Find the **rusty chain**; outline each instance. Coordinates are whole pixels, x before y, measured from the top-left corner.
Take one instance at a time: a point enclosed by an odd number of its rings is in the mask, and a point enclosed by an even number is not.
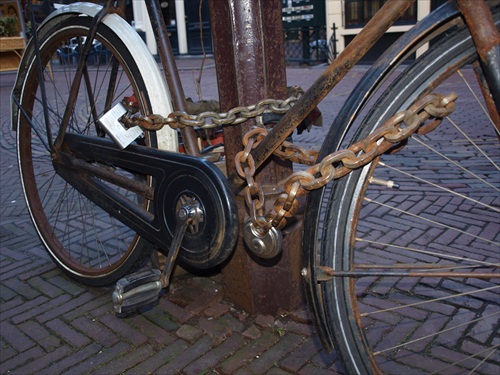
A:
[[[304,195],[308,191],[323,187],[332,180],[341,178],[355,169],[365,166],[381,155],[398,146],[403,146],[403,142],[414,134],[426,134],[435,129],[441,122],[443,118],[453,112],[457,96],[453,94],[446,96],[435,94],[430,94],[421,98],[407,110],[398,113],[389,119],[385,123],[366,138],[352,145],[346,149],[339,150],[323,158],[320,163],[316,164],[304,171],[299,171],[292,174],[284,181],[284,191],[277,199],[272,210],[264,217],[264,195],[261,187],[254,181],[255,165],[250,151],[257,146],[268,132],[263,128],[257,128],[253,129],[245,135],[243,142],[245,149],[236,155],[237,172],[247,183],[245,190],[245,201],[250,210],[251,218],[255,228],[264,233],[273,226],[281,230],[286,224],[286,218],[294,215],[298,207],[297,197]],[[424,123],[432,117],[435,119],[425,125]]]
[[[267,112],[279,114],[284,114],[296,103],[303,90],[296,88],[297,96],[291,96],[284,100],[272,99],[265,99],[260,101],[256,104],[248,106],[240,106],[223,113],[219,113],[212,111],[208,111],[193,115],[182,111],[175,111],[167,117],[153,114],[145,116],[138,114],[126,120],[125,125],[129,127],[138,126],[147,131],[157,131],[167,125],[175,129],[179,129],[188,126],[206,129],[216,127],[222,125],[237,125],[242,123],[251,118],[256,118]]]
[[[270,112],[280,114],[286,113],[297,101],[304,92],[300,87],[295,86],[287,89],[294,94],[284,100],[270,99],[265,99],[253,105],[236,107],[225,113],[220,113],[212,111],[205,111],[198,114],[188,114],[187,112],[177,111],[171,113],[167,118],[160,115],[153,114],[145,116],[137,113],[130,113],[120,119],[123,124],[128,127],[139,126],[143,129],[149,131],[156,131],[168,125],[173,128],[177,129],[189,126],[204,129],[214,128],[220,125],[236,125],[244,122],[251,118],[258,118],[258,125],[263,126],[262,121],[259,117],[266,113]],[[315,163],[318,153],[316,150],[307,150],[290,142],[286,141],[273,153],[281,158],[296,163],[311,165]]]
[[[323,187],[330,181],[343,177],[353,170],[366,165],[390,149],[401,144],[415,133],[425,134],[435,129],[444,117],[454,111],[455,94],[445,96],[438,94],[429,94],[420,99],[406,111],[399,112],[388,120],[365,139],[356,143],[345,149],[337,151],[327,156],[319,163],[315,164],[318,152],[302,148],[286,141],[274,152],[277,157],[312,166],[305,170],[292,173],[284,182],[284,193],[280,194],[269,213],[264,213],[265,200],[263,189],[254,179],[256,168],[251,152],[267,134],[265,127],[255,127],[245,134],[243,141],[244,150],[235,155],[237,174],[248,183],[244,191],[246,204],[249,208],[254,228],[264,234],[273,226],[281,230],[286,224],[286,218],[293,216],[298,208],[298,197],[309,191]],[[268,112],[282,114],[289,110],[298,100],[298,96],[292,96],[285,100],[265,99],[254,105],[236,107],[225,113],[209,111],[194,115],[179,111],[174,112],[167,117],[156,115],[135,115],[126,120],[126,126],[138,126],[149,131],[156,131],[167,125],[173,128],[182,128],[186,126],[198,127],[204,129],[211,128],[221,125],[237,125]],[[435,119],[429,123],[424,125],[431,117]]]
[[[279,148],[274,151],[274,154],[284,160],[289,160],[295,163],[310,165],[312,165],[315,163],[319,153],[319,151],[315,150],[308,150],[302,147],[286,141],[281,144]]]
[[[243,141],[244,149],[235,155],[235,165],[237,174],[246,181],[247,185],[244,190],[245,202],[250,211],[250,215],[255,228],[263,234],[270,229],[270,223],[264,219],[264,212],[265,196],[262,187],[253,179],[256,171],[254,160],[251,154],[251,150],[256,147],[267,134],[266,128],[255,127],[245,134]]]

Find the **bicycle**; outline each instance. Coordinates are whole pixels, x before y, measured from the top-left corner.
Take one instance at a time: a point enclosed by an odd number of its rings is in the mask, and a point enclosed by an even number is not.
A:
[[[251,248],[258,256],[273,257],[280,251],[280,230],[298,207],[297,197],[309,191],[305,210],[302,270],[310,309],[323,346],[340,354],[349,373],[412,371],[475,371],[494,372],[498,370],[498,269],[499,113],[498,7],[490,11],[482,2],[460,0],[443,5],[409,31],[370,68],[338,114],[318,155],[293,146],[286,139],[300,122],[411,2],[389,1],[352,44],[301,97],[267,101],[221,114],[208,111],[194,116],[171,106],[183,100],[165,30],[156,27],[158,41],[166,50],[160,56],[166,71],[165,78],[135,31],[120,16],[125,2],[107,1],[104,7],[83,3],[58,10],[44,21],[26,49],[13,93],[13,126],[17,134],[19,167],[24,194],[33,223],[52,259],[74,280],[96,286],[119,282],[114,295],[118,313],[156,300],[161,289],[167,286],[174,261],[178,260],[195,268],[212,268],[229,257],[239,228],[234,193],[246,180],[245,197],[250,213],[244,231]],[[244,137],[244,148],[235,161],[239,173],[226,176],[198,154],[193,130],[232,125],[270,112],[283,115],[273,130],[258,126]],[[272,153],[313,165],[293,174],[284,182],[284,191],[271,212],[263,212],[262,192],[253,178],[256,170]],[[158,246],[167,255],[166,269],[124,276],[139,268]],[[57,58],[57,53],[71,41],[78,43],[79,58],[77,66]],[[419,47],[431,41],[431,48],[402,71],[401,63]],[[466,83],[471,91],[457,99],[447,88]],[[158,23],[158,2],[147,3],[152,23]],[[384,222],[369,220],[372,210],[384,211]],[[191,155],[177,153],[179,134]],[[475,102],[486,101],[481,109],[469,110]],[[477,76],[477,85],[464,80]],[[44,71],[50,65],[53,78]],[[466,122],[473,115],[474,125]]]

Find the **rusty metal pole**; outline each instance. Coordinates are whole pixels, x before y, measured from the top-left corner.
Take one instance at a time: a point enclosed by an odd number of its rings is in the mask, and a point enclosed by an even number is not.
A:
[[[284,55],[280,0],[210,0],[211,24],[218,81],[219,97],[222,112],[238,106],[253,104],[265,98],[285,99],[286,95],[286,69]],[[250,254],[245,247],[241,234],[234,254],[222,271],[224,285],[227,296],[237,305],[252,313],[273,314],[280,308],[288,310],[298,307],[303,302],[300,272],[300,258],[301,226],[299,222],[284,233],[283,252],[274,259],[264,261]],[[266,193],[266,202],[273,202],[279,193],[277,183],[292,171],[291,163],[270,159],[259,171],[256,177]],[[235,170],[234,156],[242,149],[242,136],[255,124],[249,121],[240,126],[227,126],[223,129],[224,135],[228,174]],[[249,216],[243,199],[240,195],[238,201],[241,223]]]
[[[479,61],[485,76],[490,94],[484,90],[485,85],[480,82],[486,104],[497,130],[500,130],[500,123],[499,119],[500,107],[500,73],[499,69],[500,53],[500,34],[495,26],[494,20],[487,3],[483,1],[460,0],[458,3],[468,25],[479,56]]]

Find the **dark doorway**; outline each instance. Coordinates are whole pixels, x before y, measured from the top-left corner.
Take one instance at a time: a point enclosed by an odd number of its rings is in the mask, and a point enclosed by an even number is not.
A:
[[[207,0],[185,0],[185,9],[187,33],[188,45],[188,53],[194,55],[203,54],[203,46],[206,54],[212,54],[212,41],[210,23],[209,5]],[[200,29],[200,4],[201,6],[201,32]]]
[[[206,54],[213,54],[208,0],[184,0],[185,16],[188,50],[188,54],[193,55],[199,55],[203,53],[203,47]],[[175,8],[179,3],[176,4],[175,0],[168,0],[166,1],[161,1],[162,10],[166,25],[169,35],[172,48],[174,54],[179,54],[178,36],[177,27],[176,12]],[[200,31],[200,3],[201,5],[201,34]],[[201,40],[203,40],[203,46],[202,45]]]

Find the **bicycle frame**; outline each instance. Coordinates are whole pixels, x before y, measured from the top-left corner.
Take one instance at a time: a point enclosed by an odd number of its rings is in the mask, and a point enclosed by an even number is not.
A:
[[[409,7],[414,0],[405,1],[389,0],[338,57],[328,67],[292,109],[286,113],[269,134],[252,152],[257,170],[304,119],[382,36],[389,28]],[[494,113],[495,105],[498,112],[500,105],[500,36],[494,25],[490,11],[485,3],[472,0],[456,0],[464,16],[481,56],[483,71],[489,82],[497,82],[483,92],[490,112]],[[184,92],[177,71],[166,28],[161,13],[160,5],[157,1],[146,2],[149,16],[155,35],[161,63],[165,73],[165,79],[171,91],[174,109],[180,111],[185,111],[186,107]],[[191,128],[186,127],[181,130],[187,153],[194,156],[199,155],[194,132]],[[244,181],[233,171],[228,177],[233,191],[237,191]],[[108,0],[106,8],[110,7],[113,2]]]
[[[305,94],[300,98],[298,102],[278,123],[270,134],[259,145],[252,153],[256,164],[256,169],[262,164],[311,111],[333,88],[403,13],[410,6],[413,1],[402,2],[389,0],[338,57],[328,67]],[[492,17],[485,3],[468,0],[457,0],[466,19],[474,40],[482,52],[481,58],[484,64],[483,68],[486,76],[494,78],[493,82],[497,82],[496,87],[490,88],[498,111],[500,107],[500,98],[498,90],[500,86],[500,46],[500,39],[498,32],[494,26]],[[480,11],[474,10],[477,5]],[[491,38],[484,37],[491,34]],[[489,95],[487,100],[491,102]]]
[[[254,159],[256,170],[274,152],[310,112],[362,57],[387,30],[405,11],[413,1],[389,0],[358,35],[300,98],[296,104],[283,116],[268,134],[251,153]],[[490,82],[498,82],[500,74],[500,59],[496,58],[499,49],[500,37],[493,23],[492,17],[486,3],[469,0],[458,0],[459,7],[465,18],[481,53],[484,73]],[[186,105],[184,93],[176,67],[166,28],[163,21],[158,0],[146,2],[149,16],[154,29],[165,80],[170,90],[175,111],[185,111]],[[148,212],[138,212],[124,201],[116,200],[120,202],[113,209],[106,203],[112,199],[95,186],[86,188],[82,184],[78,184],[83,193],[102,205],[113,215],[126,211],[131,215],[126,221],[134,230],[163,247],[167,245],[156,233],[148,233],[150,224]],[[53,145],[54,155],[58,152],[67,134],[68,118],[76,101],[76,89],[82,79],[86,80],[83,65],[90,48],[89,43],[85,43],[79,62],[79,69],[74,81],[58,136]],[[96,32],[96,27],[108,14],[115,13],[123,15],[125,4],[124,0],[118,2],[107,0],[106,5],[94,16],[87,40],[91,40]],[[433,17],[424,26],[423,31],[416,27],[414,33],[408,33],[409,37],[401,39],[409,46],[399,44],[393,50],[391,59],[397,61],[401,54],[409,53],[414,43],[418,41],[425,29],[433,26]],[[199,153],[193,128],[185,127],[181,131],[188,155],[196,157]],[[491,112],[495,112],[493,102],[500,103],[498,84],[494,84],[491,88],[484,87],[483,92]],[[229,192],[237,193],[245,181],[234,171],[228,171]],[[121,160],[140,163],[142,150],[119,156]],[[456,15],[457,9],[448,10],[449,6],[434,22],[441,22],[452,14]],[[132,182],[120,181],[120,185],[132,191],[137,191],[137,187]],[[394,68],[394,61],[382,61],[380,69]],[[375,86],[380,84],[380,80],[373,80],[372,87],[359,94],[361,98]],[[116,184],[113,176],[100,172],[102,177]],[[67,160],[65,168],[71,167],[71,163],[77,163],[79,160]],[[103,150],[103,158],[107,157],[109,151]],[[87,173],[97,173],[88,167]],[[226,191],[226,187],[221,187],[221,191]],[[35,33],[34,40],[36,45],[37,37]],[[186,159],[189,165],[193,161]],[[485,34],[493,37],[484,38]],[[357,108],[363,105],[359,102]],[[169,157],[164,157],[165,163]],[[323,154],[320,158],[327,156]]]
[[[101,11],[95,15],[79,61],[79,73],[74,79],[58,136],[54,144],[44,144],[53,157],[53,167],[58,175],[97,205],[128,226],[139,235],[159,246],[169,257],[167,269],[175,262],[176,253],[171,253],[172,242],[180,245],[182,234],[178,235],[177,230],[171,243],[168,237],[172,232],[168,226],[165,207],[175,207],[170,197],[175,195],[163,183],[176,173],[183,174],[181,184],[208,182],[212,184],[210,191],[216,191],[221,194],[214,198],[210,208],[217,207],[224,211],[219,218],[208,217],[207,222],[224,223],[229,241],[223,245],[232,251],[240,222],[234,197],[244,183],[243,179],[231,169],[226,177],[209,163],[200,158],[196,139],[193,128],[185,126],[181,130],[187,155],[133,145],[124,150],[118,150],[110,140],[97,137],[87,137],[67,131],[69,117],[75,105],[78,87],[82,79],[86,79],[83,67],[90,47],[90,41],[97,32],[96,27],[110,13],[123,13],[125,1],[107,1]],[[381,85],[387,73],[393,70],[403,56],[413,52],[416,45],[429,40],[433,32],[440,33],[442,29],[456,23],[462,24],[457,15],[462,14],[476,44],[483,74],[490,86],[483,85],[483,95],[496,127],[500,129],[499,118],[494,116],[500,106],[500,37],[486,4],[475,0],[457,0],[444,6],[413,28],[370,69],[361,86],[354,91],[357,97],[349,102],[346,110],[342,109],[338,119],[349,126],[364,104],[365,98]],[[255,168],[259,168],[287,138],[304,119],[342,79],[414,1],[389,0],[339,57],[331,64],[253,150],[248,151],[255,161]],[[146,2],[149,16],[154,29],[165,80],[170,91],[175,111],[186,112],[185,98],[158,1]],[[307,243],[316,241],[305,233],[302,252],[307,298],[318,327],[323,327],[322,304],[317,287],[317,280],[329,275],[308,258],[312,252]],[[105,185],[90,181],[89,175],[143,196],[151,201],[153,209],[149,211],[142,207],[135,207],[124,199],[120,199],[119,193],[105,189]],[[150,186],[143,183],[115,175],[95,164],[108,162],[138,175],[150,176],[156,182]],[[323,336],[329,334],[328,330],[318,330],[325,348],[330,349],[331,338]],[[320,161],[334,151],[325,146],[319,156]],[[314,217],[315,201],[305,212]],[[192,181],[185,177],[198,172],[198,181]],[[329,135],[338,130],[335,125],[331,127]],[[60,149],[63,144],[68,146],[69,152]]]
[[[321,75],[301,97],[297,103],[276,125],[267,137],[252,152],[257,170],[303,120],[380,38],[414,1],[389,0],[383,6],[350,44],[346,48],[325,70]],[[483,91],[487,105],[491,110],[500,108],[500,36],[494,25],[490,11],[485,3],[472,0],[456,0],[469,28],[480,54],[483,72],[488,81],[496,83]],[[171,91],[175,111],[186,111],[186,105],[184,93],[176,67],[166,28],[162,18],[159,2],[155,0],[146,2],[149,17],[154,31],[160,58],[167,84]],[[125,0],[116,1],[108,0],[94,20],[95,26],[108,14],[113,13],[123,14]],[[187,153],[196,157],[199,153],[193,129],[186,127],[181,130]],[[73,93],[68,99],[68,110],[63,119],[60,135],[65,133],[68,114],[76,99]],[[244,181],[234,172],[228,177],[233,191],[237,190]],[[80,64],[84,60],[91,46],[84,46]],[[76,87],[82,78],[82,69],[78,69],[79,75],[73,82]],[[60,147],[63,138],[59,136],[55,146]],[[496,126],[500,129],[497,121]]]
[[[414,1],[389,0],[338,57],[325,70],[321,75],[301,97],[295,105],[284,115],[256,148],[251,151],[257,170],[304,119],[333,88],[380,38]],[[500,107],[500,36],[494,25],[490,11],[485,3],[474,0],[456,0],[460,10],[463,14],[480,54],[483,71],[489,82],[495,82],[491,87],[483,87],[483,94],[491,113]],[[185,111],[186,107],[185,96],[176,67],[167,32],[161,13],[159,1],[147,1],[147,9],[157,42],[160,60],[163,67],[165,80],[170,90],[175,111]],[[91,40],[95,34],[97,25],[110,13],[124,14],[125,0],[115,1],[107,0],[105,5],[94,18],[87,41]],[[55,149],[59,149],[65,135],[69,116],[76,101],[76,91],[72,88],[59,133],[54,145]],[[199,152],[193,128],[185,127],[181,129],[187,155],[198,156]],[[77,87],[84,78],[84,62],[90,48],[89,43],[85,43],[80,59],[78,72],[73,82],[73,88]],[[228,179],[231,190],[235,193],[240,189],[244,182],[235,171],[228,171]],[[412,44],[420,36],[416,35],[406,42]],[[37,37],[35,32],[34,39],[36,45]],[[500,129],[497,118],[496,126]],[[399,45],[402,50],[406,47]]]

